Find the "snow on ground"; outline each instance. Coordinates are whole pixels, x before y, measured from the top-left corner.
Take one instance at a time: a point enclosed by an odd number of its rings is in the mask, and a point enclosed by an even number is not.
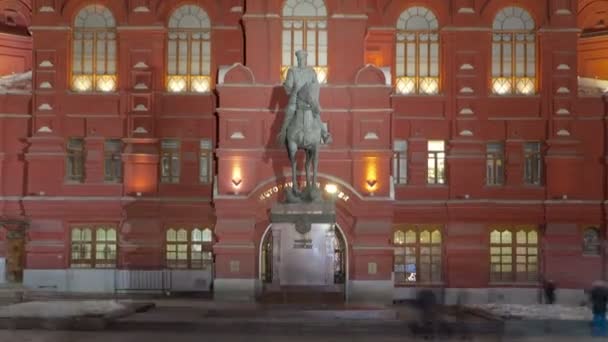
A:
[[[32,78],[32,71],[27,71],[27,72],[2,76],[0,74],[0,93],[11,91],[27,91],[31,90]]]
[[[546,305],[541,304],[533,305],[501,304],[482,304],[478,305],[471,305],[471,307],[485,310],[495,315],[505,318],[538,319],[573,320],[591,320],[592,318],[591,309],[585,306]]]
[[[104,301],[60,301],[38,302],[28,302],[0,307],[0,318],[32,317],[41,318],[63,318],[87,315],[104,315],[126,309],[126,304],[111,300]]]
[[[591,78],[578,77],[578,85],[579,95],[592,95],[596,96],[604,94],[608,91],[608,80],[593,79]]]

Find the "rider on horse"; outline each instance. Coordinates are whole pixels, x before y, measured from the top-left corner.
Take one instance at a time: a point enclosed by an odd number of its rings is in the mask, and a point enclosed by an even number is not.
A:
[[[321,127],[321,137],[323,143],[331,143],[331,137],[325,126],[321,121],[320,116],[320,109],[318,101],[318,93],[314,94],[309,88],[305,95],[299,92],[308,85],[318,85],[317,75],[313,68],[306,66],[307,51],[300,50],[295,53],[298,61],[298,66],[289,68],[286,79],[283,85],[289,97],[289,101],[285,111],[285,117],[278,137],[280,143],[284,143],[289,125],[294,117],[297,110],[312,110],[315,120],[319,122]],[[309,98],[309,95],[313,96],[317,95],[315,99]]]

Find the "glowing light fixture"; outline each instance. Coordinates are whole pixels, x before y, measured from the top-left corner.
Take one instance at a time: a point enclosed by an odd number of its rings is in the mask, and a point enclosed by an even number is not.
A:
[[[325,190],[327,193],[332,195],[337,193],[338,189],[336,185],[334,184],[329,183],[325,185]]]
[[[235,194],[238,194],[238,190],[242,184],[242,179],[243,181],[242,175],[242,171],[241,166],[237,163],[235,163],[232,168],[232,176],[231,181],[233,189]]]
[[[368,179],[366,182],[369,187],[370,190],[373,190],[375,187],[377,183],[378,182],[374,179]]]

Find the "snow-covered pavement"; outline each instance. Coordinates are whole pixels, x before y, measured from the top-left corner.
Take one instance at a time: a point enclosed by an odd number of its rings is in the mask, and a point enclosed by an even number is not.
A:
[[[111,300],[95,301],[90,300],[88,301],[59,301],[37,302],[27,302],[0,307],[0,318],[21,318],[25,317],[32,318],[66,318],[78,316],[85,316],[98,315],[103,316],[125,310],[128,307],[123,303]]]
[[[513,319],[564,320],[587,321],[591,320],[592,316],[591,311],[588,307],[584,306],[547,305],[545,304],[529,305],[507,304],[487,304],[471,305],[468,307],[483,309],[497,316],[507,319]]]

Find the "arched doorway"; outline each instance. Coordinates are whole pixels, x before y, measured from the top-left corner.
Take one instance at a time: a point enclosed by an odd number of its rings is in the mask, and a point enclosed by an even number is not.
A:
[[[25,230],[28,226],[27,222],[13,219],[4,219],[0,218],[0,283],[19,284],[23,282],[23,274],[25,262],[25,249],[26,243],[25,234]]]
[[[274,230],[271,223],[262,236],[259,253],[259,274],[263,289],[260,299],[266,302],[294,302],[315,303],[342,302],[348,299],[348,246],[346,237],[339,225],[334,223],[313,225],[312,231],[316,229],[322,233],[309,233],[303,234],[296,232],[294,227],[284,226]],[[294,242],[284,249],[285,240]],[[321,252],[320,247],[326,249]]]

